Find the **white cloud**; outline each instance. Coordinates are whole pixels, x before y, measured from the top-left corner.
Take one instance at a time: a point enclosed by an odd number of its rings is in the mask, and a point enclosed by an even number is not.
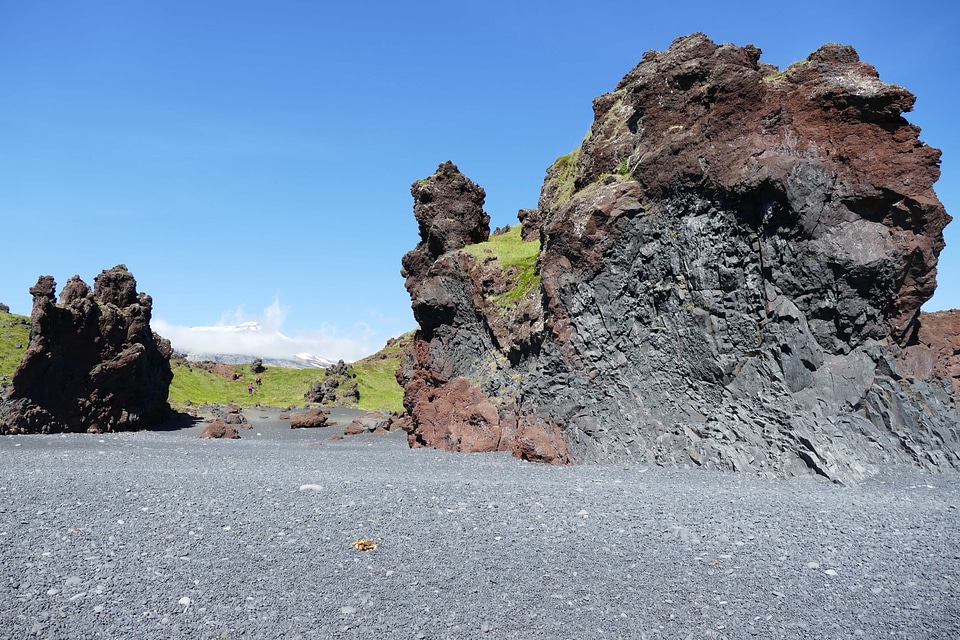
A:
[[[172,325],[159,318],[152,319],[152,327],[158,334],[170,340],[176,351],[191,354],[219,354],[240,355],[270,359],[291,359],[300,354],[307,353],[325,359],[335,361],[339,359],[352,362],[372,353],[379,347],[373,345],[374,331],[364,323],[355,324],[350,330],[345,332],[328,325],[290,337],[281,332],[282,325],[291,309],[276,300],[257,317],[249,317],[241,306],[224,313],[218,325],[190,327]]]

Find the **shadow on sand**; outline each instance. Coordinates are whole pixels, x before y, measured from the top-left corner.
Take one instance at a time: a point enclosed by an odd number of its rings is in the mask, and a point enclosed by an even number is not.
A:
[[[172,410],[169,417],[164,421],[144,429],[147,431],[166,432],[174,432],[192,428],[203,422],[203,418]]]

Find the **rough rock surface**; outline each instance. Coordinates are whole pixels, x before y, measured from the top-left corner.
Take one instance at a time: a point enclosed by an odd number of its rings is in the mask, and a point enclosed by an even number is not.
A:
[[[379,411],[368,411],[363,414],[349,423],[344,429],[344,435],[357,435],[369,432],[385,432],[390,425],[392,416],[386,413]]]
[[[504,306],[502,293],[517,282],[489,276],[498,263],[461,248],[485,238],[482,192],[448,163],[412,189],[422,242],[403,258],[403,273],[420,328],[398,374],[411,420],[410,443],[464,451],[511,450],[520,457],[555,462],[640,458],[662,464],[785,474],[818,473],[840,482],[854,482],[886,464],[907,463],[929,469],[960,468],[957,407],[950,366],[936,346],[924,346],[935,362],[921,375],[914,374],[927,335],[918,319],[921,304],[933,294],[943,229],[950,219],[931,187],[939,176],[939,152],[918,140],[919,129],[902,118],[915,98],[904,88],[884,83],[851,47],[829,43],[784,71],[760,62],[759,48],[715,44],[701,33],[678,39],[665,52],[648,52],[611,92],[594,99],[594,124],[581,146],[549,167],[536,210],[520,210],[524,239],[539,241],[536,292]]]
[[[907,370],[915,377],[925,382],[940,380],[948,380],[951,384],[955,401],[960,398],[960,309],[930,313],[921,313],[915,341],[905,349],[902,359]]]
[[[418,224],[421,242],[403,257],[403,274],[418,277],[429,271],[434,260],[447,253],[488,239],[490,217],[483,209],[485,194],[484,190],[465,177],[451,161],[441,164],[432,176],[414,183],[410,189],[415,201],[414,214]]]
[[[329,410],[321,408],[312,408],[290,413],[288,418],[291,429],[304,428],[311,428],[328,426],[328,421]]]
[[[136,281],[123,264],[103,272],[95,278],[93,291],[77,275],[67,281],[57,304],[54,278],[43,275],[32,289],[31,340],[0,408],[0,433],[103,432],[140,429],[162,421],[169,416],[168,391],[172,376],[169,360],[172,352],[170,343],[150,330],[152,297],[136,291]]]
[[[359,399],[359,392],[358,385],[355,379],[356,375],[351,373],[348,366],[343,360],[339,360],[335,365],[326,368],[324,378],[316,381],[304,395],[304,399],[308,402],[323,403],[357,403]]]
[[[222,419],[216,419],[205,427],[203,431],[199,437],[205,439],[240,439],[240,436],[235,425],[227,422]]]

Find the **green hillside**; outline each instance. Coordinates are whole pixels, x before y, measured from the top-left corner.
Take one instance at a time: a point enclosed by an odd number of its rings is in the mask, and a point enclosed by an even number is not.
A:
[[[235,403],[245,407],[257,403],[264,405],[281,407],[304,404],[304,395],[315,382],[325,377],[325,369],[289,369],[268,367],[260,375],[263,384],[252,394],[248,394],[247,385],[258,377],[250,372],[250,365],[218,365],[218,374],[206,370],[200,365],[175,358],[171,362],[174,378],[170,388],[169,401],[175,408],[182,409],[189,402],[194,405],[206,403]],[[357,384],[360,398],[357,407],[363,409],[402,410],[402,390],[395,378],[404,345],[412,334],[407,334],[400,338],[392,340],[379,352],[349,366],[350,374]],[[29,317],[0,312],[0,386],[8,385],[26,349],[29,339]],[[239,377],[232,380],[234,372]]]
[[[15,314],[0,313],[0,385],[8,384],[28,345],[29,339],[30,322],[29,317]]]
[[[174,375],[169,397],[170,403],[176,408],[183,408],[189,402],[194,405],[206,403],[235,403],[241,406],[249,406],[256,403],[279,407],[304,404],[304,395],[316,381],[324,379],[325,369],[291,369],[268,367],[260,374],[250,373],[250,365],[219,365],[217,373],[205,370],[202,365],[175,358],[171,363]],[[380,352],[350,365],[349,369],[357,384],[360,398],[357,407],[363,409],[402,410],[402,389],[395,379],[395,372],[399,366],[403,345],[411,334],[390,341]],[[248,385],[259,376],[263,382],[251,395],[248,391]]]

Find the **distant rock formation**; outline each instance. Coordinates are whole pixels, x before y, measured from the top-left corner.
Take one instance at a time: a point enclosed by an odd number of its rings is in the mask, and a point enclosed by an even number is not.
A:
[[[351,375],[347,364],[341,359],[336,364],[325,369],[325,378],[316,381],[304,395],[304,399],[308,402],[325,403],[349,403],[354,404],[359,401],[359,391],[355,374]]]
[[[520,210],[524,240],[539,243],[535,277],[504,268],[498,258],[462,248],[486,239],[489,219],[482,210],[484,192],[447,163],[411,189],[422,242],[403,258],[403,271],[419,328],[400,370],[411,444],[463,451],[507,450],[522,458],[552,462],[635,459],[660,464],[783,474],[818,473],[839,482],[854,482],[888,464],[909,464],[928,469],[960,468],[956,384],[957,348],[945,346],[940,316],[917,318],[936,287],[936,265],[949,217],[933,191],[941,153],[918,140],[919,129],[902,118],[915,102],[908,90],[884,83],[850,46],[828,44],[784,71],[762,62],[756,46],[716,45],[701,33],[677,39],[666,52],[651,52],[609,93],[594,99],[594,123],[580,147],[548,168],[537,209]],[[515,296],[521,276],[535,284],[526,295]]]
[[[106,432],[145,428],[169,417],[168,391],[172,376],[169,361],[172,351],[169,341],[150,331],[152,297],[136,291],[136,281],[123,264],[103,272],[95,278],[93,291],[76,275],[64,287],[58,304],[55,297],[55,282],[51,276],[42,276],[30,291],[33,296],[30,342],[0,408],[0,433]]]

